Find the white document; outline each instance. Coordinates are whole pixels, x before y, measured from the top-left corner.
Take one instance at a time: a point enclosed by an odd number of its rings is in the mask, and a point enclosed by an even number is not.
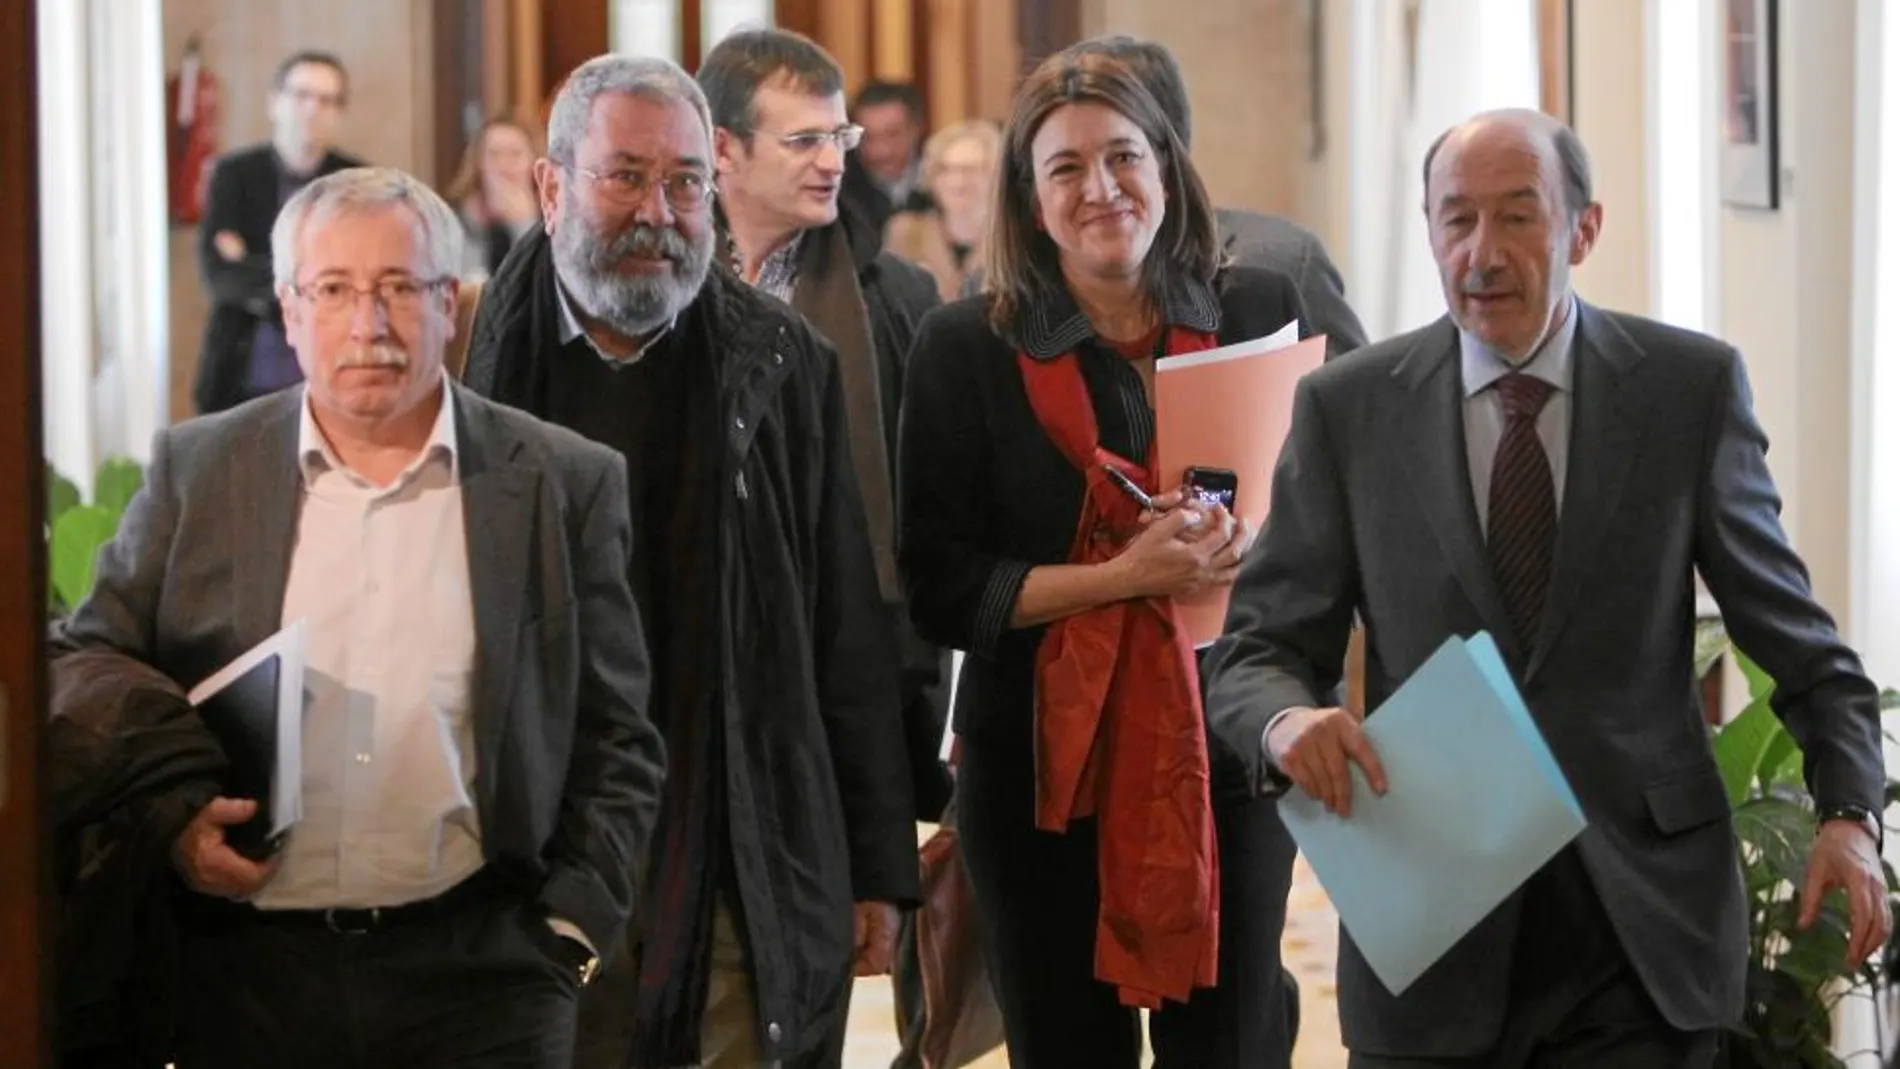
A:
[[[301,748],[303,725],[307,620],[299,619],[252,648],[193,688],[187,698],[206,714],[207,726],[219,735],[234,763],[246,759],[231,751],[263,747],[270,752],[250,754],[250,759],[268,761],[268,785],[269,836],[279,837],[301,818]],[[247,685],[247,681],[267,687],[267,693],[243,696],[250,737],[234,742],[231,734],[238,726],[231,723],[214,723],[206,703],[230,690]],[[260,774],[259,769],[238,770],[237,775]]]
[[[958,682],[965,654],[958,649],[952,652],[951,673],[951,682],[944,728],[940,740],[938,759],[945,764],[950,764],[956,739],[953,726]]]
[[[1281,817],[1333,902],[1345,929],[1387,989],[1398,995],[1587,826],[1585,816],[1489,635],[1482,632],[1468,640],[1452,637],[1365,721],[1365,731],[1387,772],[1389,793],[1375,796],[1357,765],[1352,765],[1352,817],[1337,818],[1296,787],[1279,802]]]
[[[1288,348],[1300,342],[1300,325],[1298,320],[1294,320],[1268,335],[1218,348],[1156,359],[1155,370],[1159,373],[1243,358]]]

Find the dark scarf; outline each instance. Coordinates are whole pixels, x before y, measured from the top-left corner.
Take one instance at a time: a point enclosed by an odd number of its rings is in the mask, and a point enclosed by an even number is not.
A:
[[[668,769],[643,898],[641,931],[633,932],[640,974],[634,1007],[636,1033],[628,1064],[645,1069],[697,1065],[710,969],[712,919],[726,847],[725,760],[719,666],[723,629],[719,585],[719,532],[724,442],[720,430],[720,355],[711,290],[720,285],[716,267],[700,297],[682,313],[671,337],[645,358],[670,362],[650,368],[655,386],[676,395],[643,407],[651,414],[645,457],[628,457],[630,482],[641,488],[633,509],[636,532],[630,571],[655,669],[651,713],[666,742]],[[466,379],[480,393],[540,416],[548,411],[550,368],[561,358],[599,359],[592,351],[562,351],[554,266],[548,237],[536,233],[518,243],[487,288],[473,333]]]
[[[888,604],[899,600],[894,547],[895,530],[892,479],[887,456],[879,358],[846,227],[842,223],[806,233],[800,255],[799,273],[791,304],[835,347],[845,400],[853,466],[867,520],[880,592]]]

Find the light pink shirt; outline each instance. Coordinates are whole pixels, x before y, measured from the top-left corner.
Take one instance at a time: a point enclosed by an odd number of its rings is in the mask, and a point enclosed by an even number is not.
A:
[[[387,907],[437,896],[484,865],[473,787],[477,767],[470,702],[475,633],[453,415],[445,381],[429,444],[389,487],[379,487],[346,468],[325,439],[305,398],[298,445],[302,497],[282,614],[284,624],[308,619],[302,818],[287,837],[280,869],[252,902],[262,908]]]

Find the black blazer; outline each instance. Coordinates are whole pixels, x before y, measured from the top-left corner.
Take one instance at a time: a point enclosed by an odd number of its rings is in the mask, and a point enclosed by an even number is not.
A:
[[[1029,750],[1033,665],[1044,628],[1008,629],[1007,621],[1029,569],[1067,561],[1082,502],[1085,480],[1048,438],[1029,404],[1017,359],[1018,344],[1000,336],[988,323],[989,297],[981,296],[948,305],[925,317],[911,356],[901,433],[899,486],[900,566],[913,618],[926,640],[966,651],[953,718],[957,732],[966,739]],[[1214,330],[1222,345],[1261,337],[1296,319],[1308,321],[1295,284],[1283,275],[1262,269],[1235,267],[1222,271],[1213,284],[1169,302],[1169,323]],[[1092,337],[1069,301],[1061,307],[1030,310],[1024,346],[1033,354],[1063,352],[1077,329]],[[1118,419],[1107,388],[1088,370],[1088,361],[1116,361],[1084,342],[1085,372],[1106,443]],[[1214,760],[1216,785],[1240,781],[1245,773],[1237,755],[1221,754],[1217,745]]]
[[[1808,782],[1819,802],[1882,808],[1884,778],[1877,692],[1812,596],[1805,567],[1787,543],[1740,354],[1719,340],[1578,303],[1570,450],[1551,585],[1534,643],[1512,631],[1478,525],[1463,443],[1463,392],[1457,333],[1447,318],[1329,364],[1300,383],[1291,431],[1273,480],[1271,516],[1236,585],[1225,637],[1209,655],[1207,713],[1215,729],[1258,770],[1264,725],[1281,708],[1315,704],[1338,680],[1354,614],[1365,624],[1366,706],[1376,707],[1450,636],[1491,631],[1589,822],[1577,849],[1635,971],[1670,1024],[1689,1032],[1735,1021],[1743,1003],[1748,928],[1726,793],[1713,760],[1692,666],[1695,573],[1700,571],[1738,645],[1777,681],[1775,708],[1806,753]],[[1514,895],[1400,996],[1391,996],[1344,933],[1338,973],[1344,1040],[1356,1052],[1431,1058],[1473,1057],[1493,1045],[1511,1004],[1511,949],[1522,899]]]
[[[197,259],[211,305],[194,386],[194,401],[200,414],[222,411],[248,399],[245,389],[252,338],[259,321],[282,321],[272,282],[271,230],[279,211],[277,196],[278,163],[274,147],[267,143],[231,152],[220,160],[212,173],[197,242]],[[240,236],[248,253],[242,262],[227,261],[215,248],[214,237],[225,230]],[[319,165],[318,176],[364,164],[362,160],[332,150]]]

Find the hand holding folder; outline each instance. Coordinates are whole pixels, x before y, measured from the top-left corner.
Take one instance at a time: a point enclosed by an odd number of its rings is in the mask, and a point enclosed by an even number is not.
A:
[[[222,791],[227,798],[254,800],[257,809],[249,820],[227,827],[224,839],[241,855],[255,860],[272,854],[301,814],[301,762],[306,624],[301,619],[268,638],[192,689],[188,696],[208,729],[218,738],[230,765]]]
[[[1453,636],[1366,721],[1364,730],[1388,776],[1387,793],[1375,795],[1357,766],[1350,766],[1353,802],[1350,817],[1335,816],[1302,791],[1290,794],[1280,802],[1281,814],[1362,955],[1390,991],[1400,993],[1586,827],[1584,814],[1487,633],[1466,640]]]
[[[1239,476],[1232,514],[1257,532],[1266,520],[1273,471],[1291,424],[1294,389],[1299,379],[1324,363],[1326,339],[1320,335],[1300,341],[1297,321],[1269,336],[1216,349],[1163,358],[1156,362],[1155,395],[1159,481],[1163,491],[1178,487],[1188,467],[1223,468]],[[1177,601],[1195,646],[1206,646],[1218,638],[1223,628],[1231,588],[1223,587]]]

